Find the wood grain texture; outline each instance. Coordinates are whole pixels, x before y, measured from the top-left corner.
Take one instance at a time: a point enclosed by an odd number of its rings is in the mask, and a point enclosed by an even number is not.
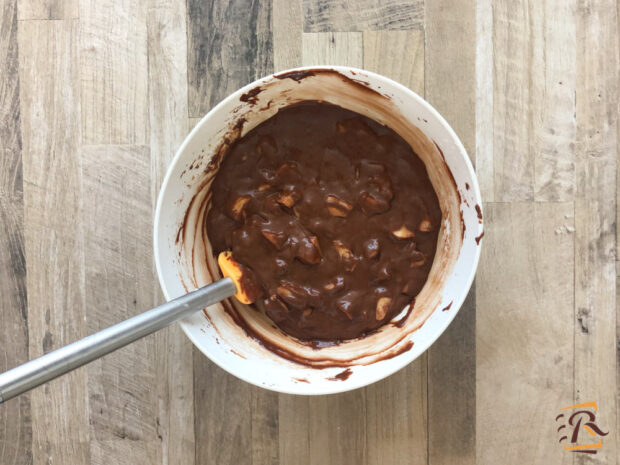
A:
[[[198,349],[194,348],[194,379],[196,456],[195,460],[196,464],[232,464],[245,465],[252,464],[252,386],[232,376],[215,365],[201,353]]]
[[[541,434],[542,425],[552,424],[558,410],[573,399],[573,310],[574,258],[573,203],[513,203],[485,203],[486,231],[476,289],[476,434],[477,464],[519,463],[571,464],[573,457],[558,446],[554,433]],[[546,260],[537,259],[544,255]]]
[[[279,404],[278,393],[268,391],[259,387],[251,386],[251,420],[252,464],[278,465],[280,463],[279,454],[280,447],[278,434],[279,430]]]
[[[311,443],[309,431],[309,418],[310,398],[306,396],[302,396],[282,394],[278,396],[278,422],[279,458],[280,464],[310,465],[311,461],[311,451],[316,449],[316,444]]]
[[[177,462],[189,465],[195,464],[195,442],[201,440],[195,436],[194,408],[193,357],[193,346],[179,325],[174,325],[169,328],[156,334],[154,344],[157,348],[156,359],[156,365],[162,367],[168,382],[160,384],[158,404],[159,410],[157,429],[158,437],[162,442],[162,464]],[[161,303],[165,300],[163,296],[157,295],[157,301]]]
[[[576,35],[575,14],[576,0],[560,1],[545,1],[542,15],[542,25],[534,24],[536,31],[531,41],[534,56],[530,79],[533,84],[531,92],[530,120],[534,122],[533,142],[534,160],[534,196],[536,201],[568,201],[574,199],[575,187],[576,97]]]
[[[302,66],[319,65],[340,65],[356,67],[360,68],[363,67],[363,38],[362,33],[356,32],[350,32],[346,33],[340,32],[330,33],[305,33],[302,37]]]
[[[80,150],[80,162],[82,170],[83,229],[85,249],[84,260],[88,333],[94,333],[155,306],[152,288],[152,264],[151,235],[152,211],[150,185],[150,159],[148,146],[113,146],[87,146]],[[167,378],[159,376],[161,371],[157,365],[155,339],[151,337],[139,340],[120,350],[88,365],[88,395],[91,455],[91,463],[116,463],[120,464],[161,462],[161,443],[158,437],[158,384],[167,382]],[[120,444],[124,441],[132,442],[131,455]]]
[[[423,355],[395,374],[366,388],[366,437],[368,458],[366,463],[375,465],[420,464],[427,464],[429,459],[427,443],[428,439],[427,374],[427,356]]]
[[[437,109],[453,128],[463,143],[471,159],[474,159],[475,137],[475,61],[476,45],[475,0],[441,0],[427,2],[425,21],[425,97]]]
[[[476,427],[476,289],[472,287],[456,318],[431,348],[428,353],[428,451],[429,464],[476,464],[476,442],[478,438]]]
[[[24,246],[22,156],[22,147],[20,121],[16,1],[0,2],[0,69],[6,71],[0,73],[0,165],[0,257],[0,349],[0,373],[28,360],[28,344],[26,270]],[[30,395],[26,394],[5,405],[0,406],[0,463],[8,465],[32,464],[32,432]]]
[[[148,76],[149,86],[150,181],[150,192],[151,206],[154,211],[159,190],[169,164],[188,132],[187,79],[187,35],[186,4],[184,0],[151,0],[147,7]],[[194,410],[192,345],[179,326],[175,325],[154,334],[155,364],[161,370],[158,384],[158,434],[162,442],[162,463],[180,463],[192,465],[195,459]],[[151,264],[151,277],[154,302],[164,302],[155,270]]]
[[[0,191],[0,228],[3,232],[0,246],[0,345],[2,352],[0,359],[0,373],[29,360],[28,345],[26,271],[24,251],[23,208],[23,198],[19,196],[10,196]],[[11,465],[32,464],[32,427],[30,394],[26,394],[0,407],[0,463]],[[15,151],[13,156],[20,157],[20,151]]]
[[[475,68],[476,72],[475,109],[476,132],[475,139],[475,157],[476,173],[478,180],[482,199],[487,202],[493,202],[495,198],[495,184],[493,142],[494,138],[493,129],[494,125],[493,96],[494,59],[493,52],[493,0],[476,0],[476,41]]]
[[[188,75],[189,97],[189,117],[201,117],[223,98],[243,86],[273,71],[273,64],[271,24],[272,9],[270,1],[264,2],[253,0],[249,3],[242,0],[216,0],[212,2],[204,2],[200,0],[188,0]]]
[[[418,0],[319,0],[303,0],[304,16],[304,32],[343,32],[377,30],[393,30],[422,29],[424,17],[424,0]]]
[[[494,108],[496,115],[494,119],[495,185],[496,200],[505,201],[518,200],[557,201],[573,200],[575,187],[575,164],[576,110],[575,91],[576,78],[575,39],[575,1],[558,2],[548,1],[533,4],[500,0],[494,3]]]
[[[146,3],[138,0],[112,1],[85,0],[80,3],[80,43],[81,119],[83,144],[149,144],[148,126],[148,104]]]
[[[79,111],[79,83],[77,71],[78,23],[71,21],[30,21],[20,23],[18,36],[19,50],[20,100],[23,146],[24,210],[25,252],[27,270],[29,357],[34,358],[86,335],[84,293],[84,263],[81,221],[81,185],[77,151],[80,137]],[[86,370],[80,369],[31,392],[32,423],[36,430],[33,439],[33,463],[89,463],[89,438]]]
[[[376,72],[393,79],[411,89],[420,95],[424,95],[424,32],[417,31],[367,31],[363,33],[363,67],[368,70]]]
[[[578,2],[577,38],[579,63],[577,82],[577,125],[578,129],[577,186],[575,209],[575,395],[577,402],[597,401],[600,407],[599,423],[609,431],[617,422],[615,404],[618,392],[616,376],[620,367],[616,362],[618,343],[616,336],[616,236],[617,220],[614,202],[618,151],[618,19],[615,1],[594,2],[583,0]],[[577,463],[611,463],[619,458],[617,433],[604,437],[604,447],[595,457],[587,459],[578,458]],[[598,49],[596,55],[590,52]]]
[[[18,10],[18,20],[47,20],[70,19],[77,19],[79,15],[79,0],[17,0]]]
[[[301,65],[302,43],[301,38],[303,30],[303,20],[301,0],[273,0],[272,32],[273,30],[273,59],[274,71],[279,71],[289,69]]]
[[[532,66],[530,56],[528,13],[526,2],[513,2],[509,0],[495,0],[493,15],[494,85],[494,118],[493,133],[495,192],[494,200],[503,201],[534,200],[534,164],[533,155],[528,144],[530,131],[532,123],[529,119],[528,109],[531,102],[529,91],[530,79],[528,73]]]
[[[148,450],[142,443],[126,439],[124,440],[91,441],[91,458],[89,463],[99,465],[106,465],[112,463],[132,464],[145,463],[161,463],[158,457],[157,451]],[[120,462],[111,462],[109,457],[120,458]]]
[[[620,262],[616,260],[616,400],[616,409],[615,413],[616,417],[616,435],[615,433],[616,448],[618,448],[620,443],[620,429],[617,428],[620,426],[620,389],[618,388],[620,385],[620,308]],[[614,425],[610,422],[610,430]]]
[[[475,421],[476,409],[476,318],[475,283],[469,297],[453,324],[428,351],[428,448],[429,464],[472,464],[476,462],[475,445],[477,438]],[[475,2],[443,0],[426,3],[425,30],[425,97],[447,120],[462,141],[471,159],[475,163],[476,133],[476,78],[475,69],[476,45],[476,17]]]
[[[309,397],[308,417],[310,456],[310,465],[355,465],[368,463],[366,395],[366,389],[360,389],[344,393],[313,397]]]
[[[149,127],[151,159],[151,193],[154,203],[168,166],[189,130],[187,115],[188,110],[187,95],[187,30],[185,2],[181,0],[150,0],[147,10],[148,74]]]
[[[0,147],[0,194],[6,197],[14,197],[23,204],[22,160],[21,156],[22,148],[20,118],[18,42],[18,26],[16,4],[16,0],[5,0],[0,5],[0,67],[1,71],[0,76],[0,138],[1,142]]]

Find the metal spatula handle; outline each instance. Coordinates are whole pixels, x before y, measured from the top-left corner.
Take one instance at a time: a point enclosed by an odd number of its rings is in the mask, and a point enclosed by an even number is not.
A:
[[[233,296],[236,292],[235,283],[228,277],[201,288],[110,327],[10,370],[0,375],[0,403],[14,397],[124,346],[169,325],[221,300]]]

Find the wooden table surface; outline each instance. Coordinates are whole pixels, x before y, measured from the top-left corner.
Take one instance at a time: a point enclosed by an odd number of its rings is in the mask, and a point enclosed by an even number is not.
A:
[[[248,385],[224,372],[195,350],[177,326],[151,336],[0,407],[0,464],[336,464],[616,464],[618,453],[619,326],[616,293],[619,42],[617,3],[613,0],[299,0],[244,1],[240,0],[0,0],[0,372],[162,302],[154,270],[151,238],[155,200],[168,163],[193,124],[223,97],[261,75],[304,64],[340,64],[361,67],[390,76],[424,96],[445,116],[461,138],[477,170],[484,201],[486,230],[476,282],[456,320],[427,353],[398,373],[374,385],[345,394],[311,398],[277,394]],[[569,453],[559,444],[554,419],[563,406],[596,400],[598,425],[608,433],[597,455]]]

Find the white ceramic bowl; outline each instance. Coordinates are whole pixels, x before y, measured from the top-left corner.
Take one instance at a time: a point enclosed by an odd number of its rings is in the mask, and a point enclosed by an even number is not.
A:
[[[232,374],[250,383],[276,391],[297,394],[326,394],[350,390],[378,381],[405,366],[425,351],[441,334],[455,317],[472,284],[480,253],[480,240],[483,230],[480,193],[475,174],[464,147],[450,126],[433,107],[412,91],[385,77],[367,71],[346,67],[323,67],[315,66],[292,70],[263,78],[235,92],[212,109],[193,129],[176,154],[164,180],[157,203],[154,228],[154,250],[158,275],[165,297],[171,299],[212,280],[210,270],[216,269],[202,230],[204,211],[196,207],[203,199],[217,165],[214,160],[225,153],[228,142],[250,130],[282,107],[299,100],[322,100],[345,107],[388,125],[408,141],[424,161],[440,201],[443,217],[437,253],[429,279],[402,327],[387,324],[379,332],[360,340],[346,341],[338,346],[316,350],[282,333],[264,315],[236,304],[235,313],[248,318],[248,325],[269,340],[285,348],[288,354],[306,362],[296,363],[277,355],[238,326],[220,304],[216,305],[183,321],[180,325],[193,343],[215,363]],[[347,376],[334,377],[348,367]]]

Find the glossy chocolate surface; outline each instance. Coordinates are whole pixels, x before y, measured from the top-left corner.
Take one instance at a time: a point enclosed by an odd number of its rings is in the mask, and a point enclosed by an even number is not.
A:
[[[211,203],[205,229],[216,255],[223,250],[231,250],[235,259],[254,273],[263,293],[258,305],[282,330],[300,339],[339,340],[354,338],[372,331],[391,319],[413,300],[426,282],[434,257],[441,218],[439,203],[423,163],[404,140],[392,130],[356,113],[327,103],[303,102],[283,109],[236,141],[225,156],[213,181]]]

